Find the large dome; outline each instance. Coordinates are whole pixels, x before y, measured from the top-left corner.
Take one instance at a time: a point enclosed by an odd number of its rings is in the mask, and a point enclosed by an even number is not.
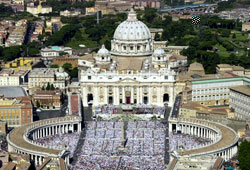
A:
[[[129,41],[147,40],[151,39],[151,35],[149,30],[147,26],[142,22],[138,20],[137,21],[136,14],[133,10],[131,10],[128,16],[128,19],[120,24],[117,28],[114,34],[114,37],[112,38],[119,40],[131,40]]]
[[[132,8],[128,15],[128,16],[127,20],[121,23],[117,28],[114,34],[114,38],[111,42],[111,54],[119,56],[147,56],[152,54],[153,52],[152,48],[153,44],[152,37],[151,39],[151,34],[147,26],[142,22],[137,19],[135,11]]]

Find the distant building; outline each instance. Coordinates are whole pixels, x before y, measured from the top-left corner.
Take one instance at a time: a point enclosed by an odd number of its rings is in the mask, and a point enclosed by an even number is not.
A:
[[[23,170],[27,170],[31,169],[31,165],[29,156],[27,154],[23,155],[11,152],[7,154],[8,162],[6,163],[5,164],[1,169],[2,170],[19,170],[17,169]]]
[[[248,86],[244,86],[232,87],[230,89],[229,104],[230,106],[233,110],[234,111],[237,118],[245,120],[250,118],[250,89],[249,84]]]
[[[56,69],[58,68],[37,68],[33,70],[32,70],[28,78],[28,87],[31,93],[36,89],[39,89],[43,87],[46,87],[48,83],[53,84],[55,88],[58,88],[62,90],[65,90],[67,85],[69,81],[69,75],[65,72],[64,72],[62,68]]]
[[[131,8],[132,5],[131,2],[127,1],[96,1],[95,4],[95,12],[100,11],[101,11],[103,15],[108,14],[114,14],[118,12],[125,11]]]
[[[216,68],[216,71],[217,73],[230,72],[234,74],[239,76],[243,76],[250,77],[250,70],[248,69],[244,69],[243,67],[239,66],[232,65],[226,64],[218,64]]]
[[[219,78],[213,77],[215,78],[200,80],[192,81],[192,101],[200,102],[200,104],[203,104],[208,106],[217,105],[228,105],[229,103],[229,88],[240,86],[246,84],[250,84],[250,79],[246,78],[237,77],[225,78]]]
[[[230,111],[229,107],[216,107],[214,108],[205,106],[195,102],[189,102],[185,104],[182,104],[180,110],[179,116],[180,115],[183,117],[191,118],[195,118],[211,120],[220,120],[228,118],[228,115],[230,115]]]
[[[31,57],[18,57],[20,58],[16,58],[16,59],[9,62],[4,63],[2,64],[2,68],[13,69],[14,71],[25,70],[31,70],[40,64],[41,64],[41,60],[39,58]]]
[[[41,56],[48,59],[60,56],[61,53],[69,53],[67,54],[72,55],[73,51],[72,53],[72,48],[68,47],[61,47],[57,46],[53,46],[51,47],[46,47],[42,49],[41,50]]]
[[[1,120],[6,121],[9,127],[16,127],[27,124],[28,123],[33,122],[33,106],[29,97],[25,97],[9,99],[2,96],[0,99],[0,114]]]
[[[151,35],[152,39],[155,39],[155,35],[158,34],[159,34],[160,38],[162,36],[163,30],[162,28],[149,28]]]
[[[137,8],[143,9],[146,8],[154,8],[159,9],[161,6],[161,1],[159,0],[131,0],[131,4]]]
[[[28,76],[29,70],[20,70],[16,72],[12,71],[14,70],[7,69],[3,69],[5,70],[0,71],[0,86],[18,86],[26,82],[28,82]]]
[[[32,96],[33,102],[37,107],[37,101],[40,104],[41,108],[50,109],[55,108],[59,108],[61,107],[62,99],[62,92],[61,94],[60,90],[47,91],[37,90]]]
[[[69,63],[73,65],[72,66],[73,68],[78,66],[78,59],[81,59],[78,57],[71,57],[68,55],[63,55],[65,56],[61,56],[53,58],[53,64],[55,64],[59,66],[61,66],[65,64],[65,63]]]
[[[46,170],[51,169],[55,170],[53,169],[58,170],[68,170],[68,169],[63,159],[61,158],[55,158],[47,157],[41,166],[38,167],[37,170]]]
[[[5,121],[1,120],[0,121],[0,134],[6,134],[7,132],[7,123]],[[1,157],[1,156],[0,155],[0,157]]]
[[[75,17],[80,15],[82,13],[80,11],[76,10],[72,11],[67,10],[63,11],[60,11],[60,16],[71,17]]]
[[[39,5],[38,6],[34,6],[34,3],[32,3],[28,4],[27,8],[27,12],[28,12],[34,15],[42,14],[46,14],[52,12],[52,7],[48,6],[43,6],[41,5],[42,1],[39,1]]]

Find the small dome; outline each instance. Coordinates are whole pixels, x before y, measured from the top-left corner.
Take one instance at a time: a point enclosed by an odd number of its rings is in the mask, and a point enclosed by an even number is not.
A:
[[[147,40],[151,39],[151,35],[150,31],[146,25],[142,22],[138,20],[137,20],[135,11],[134,11],[132,7],[130,12],[129,12],[127,20],[123,22],[119,25],[115,31],[114,35],[114,39],[119,40],[134,41]]]
[[[158,47],[154,52],[153,54],[156,55],[164,55],[165,53],[165,52],[162,48]]]
[[[109,55],[110,53],[105,47],[103,44],[102,47],[98,52],[97,54],[104,55]]]

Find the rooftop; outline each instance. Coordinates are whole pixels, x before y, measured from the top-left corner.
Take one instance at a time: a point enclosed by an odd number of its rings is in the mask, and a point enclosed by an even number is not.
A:
[[[216,143],[206,147],[196,149],[185,151],[179,153],[180,156],[188,155],[199,154],[203,153],[208,152],[214,151],[218,149],[223,148],[230,145],[235,141],[237,137],[233,130],[229,129],[229,128],[222,125],[216,123],[212,123],[210,122],[209,124],[214,126],[222,132],[222,137],[220,141]]]
[[[250,96],[250,86],[249,85],[247,86],[242,86],[232,87],[229,89],[240,93],[245,95]]]
[[[6,97],[10,98],[14,97],[18,97],[27,96],[27,94],[25,90],[21,87],[17,86],[0,86],[0,94],[3,94],[5,98]]]

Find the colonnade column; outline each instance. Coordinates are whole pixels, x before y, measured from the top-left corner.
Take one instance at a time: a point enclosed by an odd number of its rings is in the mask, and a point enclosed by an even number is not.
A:
[[[108,89],[107,88],[109,87],[105,86],[104,89],[104,103],[107,104],[108,104]],[[99,99],[99,95],[98,90],[99,90],[97,86],[97,96]],[[97,101],[98,103],[98,98]]]
[[[126,103],[125,98],[125,87],[122,87],[122,102],[123,104]]]
[[[148,104],[152,104],[152,100],[151,87],[148,87]]]
[[[136,88],[137,92],[136,96],[137,98],[137,104],[141,103],[140,102],[140,87],[137,86],[137,90]]]
[[[143,103],[143,90],[141,86],[140,89],[140,103]]]
[[[131,103],[134,103],[134,87],[131,87]]]

